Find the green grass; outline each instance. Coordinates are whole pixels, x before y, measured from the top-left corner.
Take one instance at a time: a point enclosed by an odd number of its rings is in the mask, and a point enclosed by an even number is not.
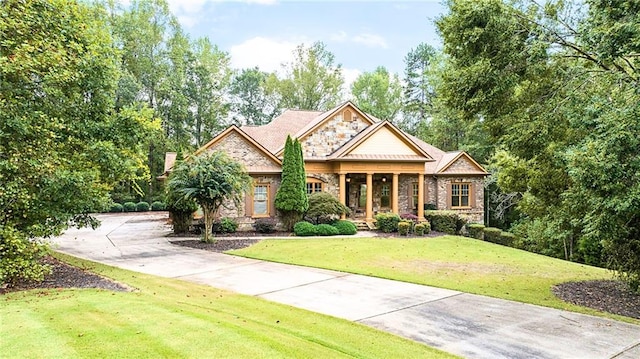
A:
[[[332,358],[347,357],[370,358],[449,358],[453,356],[423,345],[355,323],[201,285],[131,272],[56,254],[65,260],[137,288],[136,292],[114,292],[90,289],[64,290],[34,290],[0,296],[0,356],[42,358],[160,358],[164,357],[195,358],[231,357],[236,358]]]
[[[635,323],[640,321],[630,318],[603,313],[595,310],[570,304],[560,300],[551,292],[552,286],[565,282],[612,278],[612,273],[604,269],[565,261],[478,240],[457,236],[444,236],[432,238],[396,239],[382,238],[278,239],[262,241],[250,247],[227,253],[253,258],[367,275],[433,286],[573,311],[604,316]]]

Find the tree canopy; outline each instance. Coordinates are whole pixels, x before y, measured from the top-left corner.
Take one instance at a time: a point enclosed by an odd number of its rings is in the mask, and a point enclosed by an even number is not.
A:
[[[358,107],[365,112],[383,120],[394,122],[402,108],[402,87],[399,79],[396,74],[390,74],[385,67],[379,66],[372,72],[366,72],[358,76],[351,87],[351,92]]]

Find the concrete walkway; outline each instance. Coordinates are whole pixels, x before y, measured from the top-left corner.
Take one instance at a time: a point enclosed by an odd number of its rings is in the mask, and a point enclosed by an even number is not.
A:
[[[338,272],[260,261],[172,245],[165,236],[170,232],[165,213],[98,215],[103,225],[95,231],[89,229],[69,230],[62,236],[54,239],[54,249],[75,256],[139,272],[201,283],[358,322],[439,348],[445,351],[470,358],[640,358],[640,326],[553,309],[431,287]]]

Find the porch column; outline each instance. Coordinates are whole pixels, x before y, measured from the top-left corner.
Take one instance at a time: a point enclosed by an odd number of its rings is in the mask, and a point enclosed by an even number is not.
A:
[[[373,174],[371,173],[367,173],[366,178],[366,193],[366,221],[368,222],[373,221]]]
[[[399,214],[399,209],[398,202],[399,176],[397,173],[393,173],[392,184],[392,212],[398,214]]]
[[[423,221],[425,220],[424,215],[424,174],[419,172],[418,177],[418,206],[417,210],[418,218],[419,221]]]
[[[339,200],[341,204],[346,205],[346,175],[340,172],[339,177]],[[346,218],[345,214],[341,214],[341,219],[345,219]]]

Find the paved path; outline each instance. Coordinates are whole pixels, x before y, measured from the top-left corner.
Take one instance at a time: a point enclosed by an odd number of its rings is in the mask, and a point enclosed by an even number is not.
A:
[[[96,231],[88,229],[70,230],[62,236],[54,239],[55,249],[68,254],[139,272],[191,281],[250,295],[362,323],[469,358],[640,358],[640,326],[632,325],[591,316],[437,288],[338,272],[260,261],[171,245],[165,236],[171,229],[165,225],[166,214],[99,215],[103,225]]]

